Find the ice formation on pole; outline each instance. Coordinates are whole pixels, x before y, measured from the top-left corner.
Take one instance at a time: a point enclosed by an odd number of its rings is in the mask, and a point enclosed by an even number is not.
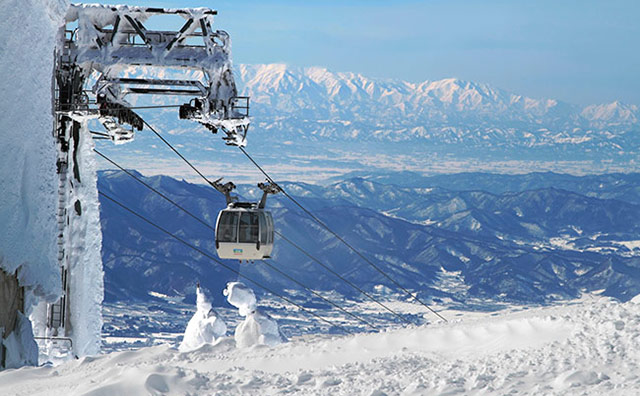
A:
[[[79,356],[91,355],[99,353],[101,343],[103,287],[103,271],[101,255],[102,239],[97,184],[97,166],[93,152],[95,144],[85,122],[82,126],[79,136],[78,165],[81,182],[76,183],[76,188],[72,192],[71,202],[82,202],[81,215],[70,216],[72,234],[71,239],[71,253],[69,261],[69,268],[72,275],[69,279],[69,293],[70,319],[72,325],[71,334],[73,339],[74,353]]]
[[[245,316],[245,320],[236,327],[234,336],[237,347],[242,348],[249,347],[255,345],[264,345],[273,346],[283,342],[283,337],[280,332],[277,323],[267,314],[258,309],[255,295],[253,291],[241,282],[229,282],[223,293],[227,298],[228,302],[239,310],[240,315]]]
[[[58,28],[62,25],[68,4],[67,0],[37,0],[26,2],[19,0],[3,0],[0,24],[0,93],[0,110],[0,135],[2,139],[0,169],[0,219],[3,229],[0,235],[0,268],[8,278],[15,276],[24,295],[23,315],[16,311],[10,314],[16,318],[12,336],[9,328],[4,331],[7,364],[37,364],[37,354],[32,353],[34,344],[31,325],[26,317],[39,302],[53,302],[58,298],[61,288],[56,245],[56,208],[57,200],[56,149],[52,132],[52,108],[51,81],[54,65],[53,55]]]
[[[211,303],[198,285],[196,292],[196,311],[188,323],[185,331],[183,340],[179,347],[179,351],[184,352],[194,350],[205,344],[212,344],[219,338],[225,335],[227,331],[226,325],[222,319],[217,317],[212,308]]]
[[[0,217],[3,227],[0,243],[0,269],[12,274],[17,271],[20,284],[38,297],[54,300],[58,295],[60,287],[59,272],[56,259],[56,221],[55,214],[57,182],[56,171],[56,150],[51,133],[53,121],[51,113],[51,77],[53,70],[53,55],[57,30],[64,17],[64,8],[60,5],[56,8],[47,1],[24,2],[17,0],[3,1],[3,15],[0,21],[0,36],[4,42],[0,54],[0,108],[2,112],[0,119],[0,133],[2,137],[0,172]]]
[[[102,238],[97,187],[97,167],[93,153],[94,143],[86,123],[81,121],[78,135],[70,141],[77,146],[76,160],[70,163],[69,173],[79,175],[72,181],[73,188],[66,191],[68,207],[67,224],[71,234],[63,242],[64,250],[68,252],[66,261],[68,273],[66,298],[70,308],[67,313],[68,321],[66,331],[50,323],[49,316],[52,307],[41,301],[31,314],[34,335],[40,337],[40,362],[65,360],[73,356],[93,355],[100,352],[102,322],[102,304],[104,292],[102,260],[101,256]]]

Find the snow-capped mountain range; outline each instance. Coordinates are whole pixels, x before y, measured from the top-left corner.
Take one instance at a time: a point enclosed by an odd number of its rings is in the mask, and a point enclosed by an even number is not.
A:
[[[637,106],[618,102],[581,107],[551,99],[536,99],[504,91],[486,84],[453,79],[416,83],[375,79],[354,73],[336,73],[320,67],[298,68],[279,64],[261,65],[241,65],[234,68],[240,94],[249,96],[252,122],[247,139],[249,151],[262,155],[263,165],[281,169],[287,174],[286,178],[312,181],[320,169],[326,174],[378,168],[434,173],[472,171],[523,173],[539,170],[551,170],[561,173],[596,173],[638,170],[640,149],[640,111]],[[239,169],[245,162],[228,156],[219,140],[198,123],[179,119],[175,108],[154,111],[139,110],[142,117],[165,133],[171,133],[170,141],[181,146],[185,155],[192,159],[209,161],[219,157],[228,170]],[[114,149],[108,144],[105,150],[139,159],[142,153],[155,162],[160,158],[174,161],[173,153],[156,148],[156,137],[142,131],[137,133],[134,142]],[[135,105],[181,104],[184,98],[145,98],[132,95],[131,100]],[[158,173],[181,177],[190,176],[175,173],[171,168]],[[127,76],[146,77],[132,68],[126,71]],[[216,155],[205,150],[217,150]],[[180,78],[198,78],[194,75]]]
[[[297,132],[300,126],[314,122],[317,127],[306,130],[317,135],[337,138],[399,140],[421,138],[447,143],[469,139],[488,142],[494,139],[507,139],[506,144],[517,138],[533,144],[579,142],[594,139],[597,131],[606,130],[622,133],[640,126],[638,121],[640,114],[637,106],[617,102],[581,107],[552,99],[535,99],[507,92],[487,84],[466,81],[454,78],[416,83],[375,79],[354,73],[336,73],[320,67],[298,68],[280,64],[263,65],[238,65],[237,72],[242,93],[251,97],[253,114],[261,127],[281,132]]]

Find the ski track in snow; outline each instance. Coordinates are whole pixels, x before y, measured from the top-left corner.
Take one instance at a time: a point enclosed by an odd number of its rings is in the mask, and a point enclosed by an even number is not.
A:
[[[629,302],[624,304],[603,298],[598,300],[585,299],[577,303],[495,315],[471,314],[451,323],[342,337],[307,336],[273,347],[236,348],[232,337],[226,337],[186,354],[167,346],[158,346],[83,358],[54,367],[24,368],[0,372],[0,395],[112,395],[116,394],[227,395],[253,394],[350,395],[466,395],[507,394],[594,395],[599,394],[640,395],[640,297]]]

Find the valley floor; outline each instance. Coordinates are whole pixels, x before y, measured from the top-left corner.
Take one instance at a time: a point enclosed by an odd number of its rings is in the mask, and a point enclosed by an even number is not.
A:
[[[507,394],[594,395],[599,394],[640,395],[640,296],[625,304],[591,295],[581,300],[557,306],[503,311],[491,314],[445,311],[451,322],[351,336],[320,335],[300,336],[276,347],[236,348],[232,336],[188,353],[181,353],[173,347],[162,345],[83,358],[56,366],[8,370],[0,373],[0,395],[138,395],[149,394],[196,395],[285,394],[318,395],[502,395]]]

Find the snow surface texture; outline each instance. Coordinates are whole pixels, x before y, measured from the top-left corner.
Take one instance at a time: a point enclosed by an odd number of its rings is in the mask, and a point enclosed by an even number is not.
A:
[[[230,304],[238,308],[240,315],[245,316],[245,320],[237,326],[234,335],[237,347],[242,348],[246,348],[255,345],[264,345],[273,346],[283,342],[283,338],[280,333],[277,323],[267,314],[261,311],[256,307],[257,301],[254,292],[241,282],[229,282],[226,288],[223,292]]]
[[[60,273],[57,265],[56,234],[56,206],[57,196],[56,153],[52,129],[53,125],[51,87],[53,71],[53,55],[58,27],[62,24],[68,2],[59,0],[39,1],[3,0],[0,22],[0,100],[0,135],[2,139],[0,171],[0,222],[3,226],[0,242],[0,267],[10,274],[18,270],[20,285],[28,287],[27,292],[52,302],[58,297],[60,289]]]
[[[227,327],[223,320],[217,317],[210,302],[202,291],[199,286],[196,291],[196,303],[197,309],[193,316],[187,325],[182,343],[180,344],[179,351],[184,352],[194,350],[205,344],[213,344],[219,338],[226,335]]]
[[[459,319],[446,324],[343,337],[301,338],[269,348],[235,349],[233,339],[221,338],[216,343],[188,353],[181,353],[170,347],[158,346],[71,361],[57,367],[24,368],[0,373],[0,395],[149,394],[183,395],[188,394],[261,395],[269,394],[336,395],[502,395],[506,394],[551,395],[638,395],[640,389],[640,297],[626,303],[588,297],[563,306],[528,309],[502,314],[483,314],[448,312],[446,316]]]

